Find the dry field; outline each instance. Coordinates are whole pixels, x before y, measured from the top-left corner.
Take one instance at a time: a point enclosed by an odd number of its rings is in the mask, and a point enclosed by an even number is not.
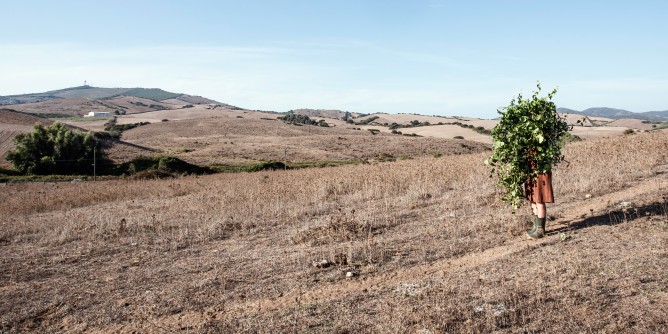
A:
[[[123,140],[134,145],[152,148],[161,152],[171,154],[192,162],[202,164],[231,163],[244,163],[265,160],[295,161],[358,160],[416,157],[435,154],[463,154],[488,150],[488,145],[467,141],[456,141],[434,138],[407,137],[382,133],[374,135],[364,130],[354,130],[341,126],[327,128],[315,126],[298,126],[286,124],[275,119],[275,115],[265,114],[265,119],[260,119],[258,113],[237,111],[233,112],[221,110],[209,111],[203,113],[221,113],[219,117],[162,122],[139,127],[123,133]]]
[[[42,113],[61,114],[73,116],[82,116],[92,111],[99,112],[114,112],[114,106],[99,101],[82,98],[72,98],[70,99],[60,99],[41,102],[23,104],[9,105],[3,107],[29,113]]]
[[[652,130],[653,128],[652,124],[650,123],[643,123],[643,121],[639,119],[619,119],[617,120],[613,120],[612,122],[608,123],[608,126],[623,127],[636,129],[643,130]]]
[[[626,127],[598,126],[600,127],[589,127],[575,126],[570,132],[571,134],[576,135],[584,139],[600,138],[609,137],[617,137],[623,134],[628,128]]]
[[[359,332],[454,333],[616,332],[655,333],[668,331],[668,161],[668,133],[657,132],[571,143],[565,148],[567,163],[554,171],[557,203],[549,206],[548,237],[539,241],[526,241],[523,235],[528,219],[526,206],[514,216],[497,198],[496,190],[482,162],[486,153],[419,159],[332,168],[188,177],[168,180],[4,185],[0,195],[0,332],[94,332],[103,333],[140,332],[355,333]],[[331,264],[318,268],[311,263],[325,259]]]
[[[179,108],[182,106],[179,104],[174,104],[162,102],[158,102],[148,99],[135,97],[123,96],[118,97],[104,100],[104,104],[112,106],[119,110],[125,110],[127,114],[141,113],[155,110],[155,107],[150,107],[151,105],[155,105],[170,109],[173,108]]]
[[[119,124],[124,124],[142,122],[152,122],[150,123],[160,122],[164,119],[171,121],[197,119],[217,117],[232,118],[242,117],[255,119],[268,118],[276,119],[279,115],[241,110],[234,110],[221,107],[214,108],[202,105],[198,105],[191,108],[181,109],[162,110],[121,116],[117,118]]]

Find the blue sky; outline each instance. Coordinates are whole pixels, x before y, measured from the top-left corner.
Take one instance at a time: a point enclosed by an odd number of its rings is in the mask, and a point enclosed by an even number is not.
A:
[[[560,87],[555,99],[558,106],[579,109],[602,106],[621,108],[637,112],[668,109],[668,37],[668,1],[449,1],[445,0],[381,1],[359,0],[316,1],[277,0],[213,1],[3,1],[0,28],[0,95],[36,92],[81,85],[85,81],[99,87],[156,87],[171,91],[199,95],[247,108],[282,111],[297,108],[330,108],[369,113],[375,112],[456,115],[491,118],[519,92],[530,93],[539,79],[545,88]]]

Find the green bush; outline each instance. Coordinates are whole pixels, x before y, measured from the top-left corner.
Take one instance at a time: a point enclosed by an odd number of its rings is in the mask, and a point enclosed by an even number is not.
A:
[[[14,142],[17,147],[6,155],[6,159],[12,163],[15,170],[23,174],[37,174],[41,175],[52,174],[66,175],[92,172],[92,167],[94,150],[98,144],[97,138],[91,132],[85,133],[81,131],[68,129],[61,122],[56,122],[45,128],[41,123],[35,124],[33,132],[14,136]]]
[[[371,123],[380,117],[376,116],[373,116],[359,122],[353,123],[356,125],[367,125]]]
[[[115,173],[118,174],[133,174],[143,173],[147,175],[168,175],[175,176],[181,174],[206,174],[214,172],[211,168],[191,164],[183,160],[170,156],[165,156],[157,155],[148,157],[144,156],[137,157],[117,167]],[[160,171],[160,172],[147,173],[154,170]]]
[[[117,119],[114,117],[105,124],[105,130],[114,138],[121,138],[122,132],[136,127],[150,124],[150,122],[141,122],[129,124],[117,124]]]
[[[578,136],[567,132],[563,136],[563,141],[564,143],[573,142],[577,142],[582,140],[582,138]]]
[[[312,125],[317,124],[317,122],[311,119],[309,116],[296,114],[292,111],[289,111],[285,116],[279,117],[278,118],[278,119],[290,124],[296,124],[294,125],[301,124]]]
[[[265,170],[276,170],[289,169],[287,165],[284,164],[286,163],[275,161],[269,161],[265,162],[261,162],[253,165],[247,171],[254,172]]]

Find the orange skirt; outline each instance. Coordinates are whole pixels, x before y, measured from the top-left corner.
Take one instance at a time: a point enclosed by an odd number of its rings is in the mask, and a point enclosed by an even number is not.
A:
[[[536,180],[532,185],[529,181],[525,183],[525,195],[528,200],[533,203],[554,203],[554,199],[551,179],[551,172],[546,173],[538,175]]]

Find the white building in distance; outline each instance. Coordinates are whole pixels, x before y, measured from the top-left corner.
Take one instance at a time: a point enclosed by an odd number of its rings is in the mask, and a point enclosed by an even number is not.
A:
[[[85,115],[83,116],[86,117],[110,117],[113,115],[109,112],[96,112],[92,111]]]

